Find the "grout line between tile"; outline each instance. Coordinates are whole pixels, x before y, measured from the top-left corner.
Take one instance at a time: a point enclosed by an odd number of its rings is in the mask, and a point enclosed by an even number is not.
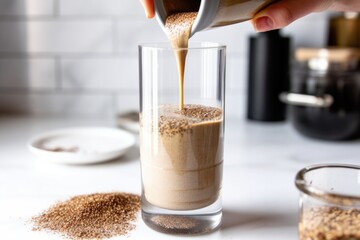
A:
[[[114,51],[108,52],[78,52],[80,53],[72,52],[74,53],[68,52],[14,52],[1,52],[0,50],[0,58],[53,58],[58,56],[61,58],[75,58],[79,59],[94,58],[120,58],[137,57],[137,52],[133,51],[134,52],[112,52]]]
[[[63,79],[62,76],[61,59],[58,55],[56,58],[55,56],[55,73],[56,77],[55,75],[56,82],[55,87],[57,90],[61,90],[62,88],[62,83]]]
[[[82,95],[80,94],[89,95],[99,95],[120,94],[126,96],[130,96],[137,95],[138,91],[134,89],[122,89],[118,90],[102,89],[83,89],[75,88],[63,89],[65,88],[60,89],[48,88],[49,89],[42,88],[44,89],[37,88],[39,89],[33,88],[34,89],[17,87],[13,87],[11,88],[0,88],[0,94],[5,94],[3,95],[10,94],[65,94],[63,95],[69,94],[73,94]]]
[[[44,22],[49,21],[53,21],[55,20],[60,22],[63,21],[106,21],[116,19],[123,19],[129,22],[131,22],[138,19],[137,17],[129,16],[125,16],[121,18],[117,17],[113,15],[82,15],[84,16],[78,15],[61,15],[60,11],[57,6],[54,5],[53,11],[54,11],[53,15],[48,14],[40,15],[27,15],[29,16],[23,15],[0,15],[0,21],[5,22],[5,21],[10,22],[18,22],[29,21],[27,22],[36,21],[42,21]]]
[[[55,17],[59,17],[60,13],[60,0],[54,0],[54,4],[53,8],[54,14]]]
[[[117,53],[119,49],[119,48],[118,44],[119,40],[117,36],[118,36],[117,29],[117,22],[116,18],[112,18],[112,32],[111,30],[112,34],[113,48],[113,54],[115,57]]]

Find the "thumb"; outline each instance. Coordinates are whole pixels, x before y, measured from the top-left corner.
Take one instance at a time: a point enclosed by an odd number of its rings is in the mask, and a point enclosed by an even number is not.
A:
[[[252,23],[256,31],[260,32],[272,30],[282,28],[288,25],[292,22],[312,12],[316,12],[323,11],[327,9],[334,4],[333,0],[295,0],[282,0],[277,2],[270,5],[256,14],[253,19]]]
[[[147,18],[153,18],[155,14],[154,7],[154,0],[141,0],[141,2],[144,8],[146,15]]]

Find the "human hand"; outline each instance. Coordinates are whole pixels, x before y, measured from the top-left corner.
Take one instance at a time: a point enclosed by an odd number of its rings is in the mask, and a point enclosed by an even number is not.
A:
[[[292,22],[300,18],[313,12],[319,12],[328,10],[339,11],[356,11],[360,12],[360,0],[281,0],[277,2],[270,5],[255,15],[252,21],[254,28],[259,32],[282,28],[288,25]],[[153,18],[155,14],[154,9],[154,0],[140,0],[145,10],[147,18]]]
[[[153,18],[155,14],[154,9],[154,0],[140,0],[144,8],[145,12],[147,18]]]
[[[259,32],[269,31],[270,30],[282,28],[288,25],[292,22],[300,18],[313,12],[319,12],[328,10],[339,11],[360,11],[360,0],[281,0],[270,5],[255,15],[252,21],[254,28]]]

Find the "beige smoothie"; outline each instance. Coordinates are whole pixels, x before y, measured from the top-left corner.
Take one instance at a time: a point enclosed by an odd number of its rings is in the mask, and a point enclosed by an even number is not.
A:
[[[218,108],[186,104],[182,110],[179,110],[177,105],[162,105],[157,109],[158,121],[153,121],[150,116],[141,116],[141,161],[144,193],[147,201],[156,206],[168,209],[177,210],[190,210],[197,209],[208,206],[217,200],[221,188],[223,153],[223,130],[222,123],[223,115],[222,110]],[[156,124],[151,124],[151,122],[156,122]]]

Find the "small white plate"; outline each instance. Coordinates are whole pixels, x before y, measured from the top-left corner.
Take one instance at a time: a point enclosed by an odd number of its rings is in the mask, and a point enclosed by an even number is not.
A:
[[[92,164],[111,160],[121,156],[135,144],[135,137],[131,134],[125,131],[118,129],[102,127],[80,127],[78,128],[71,128],[51,131],[43,133],[31,139],[28,144],[29,150],[36,155],[50,161],[67,164]]]

